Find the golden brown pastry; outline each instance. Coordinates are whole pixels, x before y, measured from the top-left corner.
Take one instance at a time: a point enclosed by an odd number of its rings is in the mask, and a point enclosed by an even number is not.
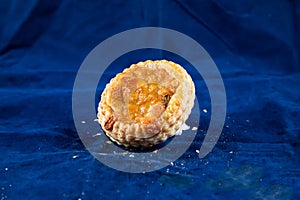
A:
[[[98,121],[101,125],[107,136],[120,145],[127,147],[132,147],[145,149],[164,141],[175,135],[176,131],[184,124],[188,117],[194,104],[195,92],[194,84],[188,73],[179,65],[169,61],[163,60],[154,61],[149,60],[133,64],[121,73],[117,74],[106,86],[101,96],[101,100],[98,107]]]

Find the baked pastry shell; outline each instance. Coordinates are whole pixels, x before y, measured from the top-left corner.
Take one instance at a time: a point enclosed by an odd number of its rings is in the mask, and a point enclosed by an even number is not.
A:
[[[110,139],[120,145],[127,147],[146,149],[165,141],[176,134],[176,133],[185,122],[190,114],[194,104],[195,94],[195,87],[191,77],[183,67],[173,62],[165,60],[160,60],[154,61],[149,60],[133,64],[121,73],[117,74],[106,86],[101,96],[101,100],[98,106],[98,121],[102,128]],[[158,84],[161,87],[166,87],[173,93],[169,100],[167,105],[161,113],[151,121],[147,123],[143,121],[138,122],[130,118],[128,109],[128,105],[133,92],[144,84],[150,84],[152,83]]]

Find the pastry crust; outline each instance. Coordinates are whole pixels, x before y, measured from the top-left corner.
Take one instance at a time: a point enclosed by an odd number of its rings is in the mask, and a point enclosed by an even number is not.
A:
[[[133,64],[121,73],[117,74],[106,86],[101,96],[101,100],[98,107],[98,121],[109,138],[117,143],[126,147],[131,147],[145,149],[164,141],[175,135],[176,131],[184,124],[188,117],[194,104],[195,92],[194,84],[189,74],[179,65],[173,62],[165,60],[160,60],[154,61],[149,60]]]

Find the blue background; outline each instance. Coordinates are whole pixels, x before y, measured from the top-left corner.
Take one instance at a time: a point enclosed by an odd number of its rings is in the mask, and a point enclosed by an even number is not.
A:
[[[300,73],[300,2],[295,0],[241,1],[220,0],[204,1],[139,0],[121,1],[91,1],[59,0],[47,1],[29,0],[25,2],[16,0],[1,0],[0,5],[0,194],[0,199],[186,199],[226,199],[230,198],[251,199],[297,199],[300,195]],[[158,171],[145,174],[130,174],[113,170],[93,158],[81,143],[74,126],[71,107],[72,89],[76,74],[83,60],[94,47],[110,36],[129,29],[148,26],[157,26],[177,30],[193,38],[205,48],[218,66],[226,87],[228,108],[225,126],[220,139],[213,152],[203,159],[198,158],[196,151],[201,146],[210,118],[210,103],[207,91],[200,91],[198,96],[201,100],[201,109],[208,109],[208,113],[201,113],[201,121],[196,138],[189,150],[172,165]],[[175,56],[156,51],[141,51],[124,59],[120,58],[115,64],[123,68],[141,58],[171,58]],[[111,66],[111,70],[105,75],[111,77],[120,70]],[[200,79],[196,84],[197,88],[205,88]],[[180,63],[185,63],[181,58],[173,58]]]

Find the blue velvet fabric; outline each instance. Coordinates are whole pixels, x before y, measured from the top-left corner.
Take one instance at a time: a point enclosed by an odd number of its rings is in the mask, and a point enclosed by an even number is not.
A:
[[[66,0],[38,1],[0,0],[0,199],[264,199],[297,199],[300,195],[300,58],[300,2],[295,0],[253,1],[207,0],[176,0],[84,1]],[[170,28],[181,32],[191,37],[201,44],[211,56],[218,67],[223,78],[227,94],[227,115],[224,128],[220,139],[212,152],[202,160],[198,158],[196,151],[201,146],[210,118],[210,100],[207,91],[198,91],[198,97],[201,102],[201,110],[208,109],[208,113],[202,113],[197,135],[193,143],[185,154],[172,165],[157,171],[144,174],[129,174],[109,168],[93,158],[80,141],[73,122],[71,105],[72,101],[72,90],[76,74],[83,60],[94,47],[110,36],[129,29],[149,26]],[[127,67],[130,62],[140,58],[174,58],[169,53],[154,51],[121,57],[115,64]],[[106,71],[107,77],[113,77],[118,71],[112,65],[110,70]],[[196,88],[204,88],[202,80],[196,82]]]

